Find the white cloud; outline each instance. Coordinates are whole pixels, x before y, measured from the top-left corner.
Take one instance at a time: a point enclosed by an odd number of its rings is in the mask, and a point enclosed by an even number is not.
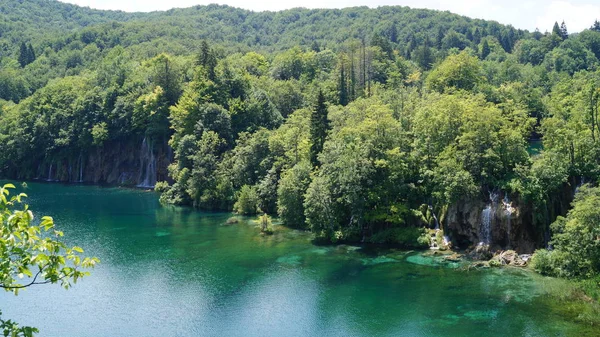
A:
[[[471,17],[497,21],[506,24],[511,24],[517,28],[533,30],[538,27],[542,32],[546,30],[550,31],[555,21],[561,22],[565,21],[570,32],[577,32],[591,26],[595,19],[600,19],[600,5],[597,0],[559,0],[550,2],[546,0],[505,0],[501,2],[496,0],[257,0],[253,1],[243,0],[172,0],[168,1],[160,0],[60,0],[66,2],[101,9],[118,9],[128,11],[145,11],[164,10],[174,7],[189,7],[200,4],[219,3],[257,11],[268,10],[279,10],[296,7],[317,8],[338,8],[367,5],[373,7],[384,5],[396,5],[409,6],[415,8],[427,8],[441,10],[448,10],[455,13]]]

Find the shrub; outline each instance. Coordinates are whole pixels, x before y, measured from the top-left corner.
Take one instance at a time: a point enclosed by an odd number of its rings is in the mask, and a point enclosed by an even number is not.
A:
[[[260,228],[261,232],[265,234],[270,235],[274,233],[272,226],[272,223],[270,217],[266,214],[264,214],[258,217],[258,221]]]
[[[168,182],[164,181],[160,181],[155,184],[154,192],[163,193],[167,191],[170,187]]]
[[[255,186],[244,185],[241,189],[239,193],[238,199],[234,205],[234,211],[239,214],[246,215],[253,215],[259,212],[258,206],[259,200],[257,192]]]

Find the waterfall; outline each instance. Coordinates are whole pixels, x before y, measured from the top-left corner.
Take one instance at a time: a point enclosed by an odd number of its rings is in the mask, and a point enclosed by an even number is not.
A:
[[[51,163],[49,167],[49,170],[47,180],[49,182],[53,181],[52,178],[52,172],[53,164]]]
[[[494,214],[494,209],[496,205],[498,197],[498,192],[490,192],[489,197],[490,201],[486,207],[482,212],[480,229],[479,233],[480,241],[479,245],[488,245],[491,243],[492,235],[492,222]]]
[[[437,234],[439,231],[439,229],[438,229],[431,233],[430,234],[430,249],[433,250],[438,250],[439,248],[438,244],[437,243]]]
[[[141,148],[140,153],[140,171],[138,179],[138,187],[147,188],[153,188],[156,183],[156,158],[153,152],[152,146],[151,142],[148,141],[146,137],[144,137]]]
[[[438,219],[435,213],[434,212],[433,206],[429,205],[428,208],[429,206],[430,213],[431,213],[435,223],[435,230],[439,230],[440,228]]]
[[[506,194],[503,200],[504,212],[504,216],[506,217],[507,221],[507,236],[508,240],[507,242],[507,246],[510,247],[511,229],[511,218],[514,211],[514,210],[510,201],[508,194]]]

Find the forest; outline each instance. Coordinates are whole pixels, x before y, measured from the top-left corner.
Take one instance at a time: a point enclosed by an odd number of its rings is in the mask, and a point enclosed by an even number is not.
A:
[[[232,211],[242,215],[267,214],[294,228],[310,230],[320,243],[360,242],[418,248],[430,246],[430,230],[441,229],[453,246],[464,249],[482,246],[533,254],[533,268],[546,275],[585,279],[597,278],[600,271],[600,145],[600,22],[590,22],[590,28],[571,35],[565,22],[557,22],[551,32],[530,32],[490,21],[471,19],[450,13],[397,6],[332,10],[295,9],[278,12],[256,12],[216,5],[149,13],[99,11],[51,1],[1,1],[0,6],[0,174],[3,178],[135,186],[157,189],[163,204]],[[479,214],[488,214],[487,227]]]

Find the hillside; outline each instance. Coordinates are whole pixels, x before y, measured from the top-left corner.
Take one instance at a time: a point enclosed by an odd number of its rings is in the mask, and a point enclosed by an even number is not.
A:
[[[0,6],[2,17],[2,42],[9,45],[24,42],[31,42],[37,50],[47,43],[59,43],[60,39],[57,34],[66,35],[66,39],[87,37],[84,42],[94,42],[89,37],[99,30],[106,36],[116,35],[127,45],[139,44],[156,39],[172,39],[183,45],[188,45],[190,40],[206,38],[214,42],[262,50],[280,50],[297,45],[310,46],[314,41],[331,48],[351,38],[368,38],[374,33],[390,36],[394,30],[393,42],[408,43],[416,33],[417,43],[427,35],[433,40],[440,31],[447,32],[451,30],[467,35],[479,27],[481,36],[492,35],[512,45],[525,32],[490,21],[474,20],[451,13],[395,6],[372,9],[365,7],[338,9],[294,9],[278,12],[255,12],[224,6],[214,5],[147,13],[131,13],[95,10],[51,0],[16,1],[2,0]],[[16,53],[18,49],[9,46],[8,50]],[[116,22],[127,24],[121,25],[111,25]]]
[[[577,35],[569,35],[566,25],[556,25],[551,33],[527,32],[493,22],[471,19],[445,12],[394,7],[317,10],[298,9],[260,13],[214,5],[149,13],[104,12],[48,1],[4,1],[0,79],[0,176],[15,179],[157,187],[163,203],[210,209],[233,210],[241,214],[275,213],[289,226],[312,230],[318,239],[330,242],[369,242],[421,247],[432,243],[427,230],[442,226],[455,245],[464,248],[474,245],[531,252],[552,242],[556,218],[566,215],[582,182],[598,182],[600,169],[599,89],[600,23]],[[535,152],[529,141],[542,139],[543,148]]]

